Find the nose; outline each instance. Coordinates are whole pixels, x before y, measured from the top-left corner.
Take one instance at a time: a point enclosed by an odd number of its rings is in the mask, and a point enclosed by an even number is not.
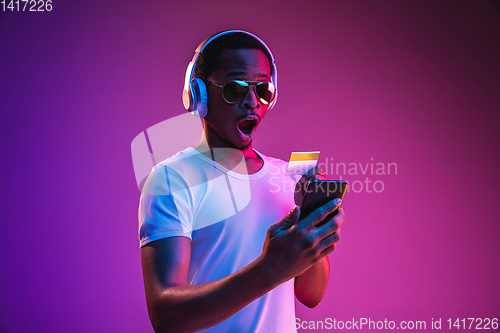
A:
[[[260,108],[261,104],[261,103],[257,95],[256,88],[254,85],[251,85],[248,92],[245,97],[242,101],[243,107],[247,108],[248,109],[253,109]]]

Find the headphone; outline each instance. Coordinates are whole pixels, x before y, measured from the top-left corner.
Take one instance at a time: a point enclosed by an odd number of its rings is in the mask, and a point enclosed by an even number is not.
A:
[[[207,91],[206,86],[202,79],[198,78],[193,78],[195,71],[196,63],[200,55],[208,44],[221,36],[233,33],[243,33],[252,37],[261,43],[265,48],[271,60],[271,82],[275,87],[275,95],[273,100],[269,105],[268,110],[272,109],[276,103],[278,94],[277,83],[277,73],[275,61],[270,49],[260,38],[248,32],[240,30],[227,30],[216,34],[203,41],[197,48],[191,62],[189,64],[186,71],[184,88],[182,95],[183,104],[187,111],[199,118],[204,118],[208,112],[207,101]]]

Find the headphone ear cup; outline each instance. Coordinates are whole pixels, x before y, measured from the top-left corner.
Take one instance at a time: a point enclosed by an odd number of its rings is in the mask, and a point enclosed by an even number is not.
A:
[[[194,78],[191,82],[191,86],[194,99],[194,114],[200,118],[204,118],[208,112],[207,91],[204,81],[198,78]]]
[[[191,89],[183,90],[182,96],[183,104],[185,108],[188,112],[193,110],[193,104],[194,104],[192,95],[191,90]]]

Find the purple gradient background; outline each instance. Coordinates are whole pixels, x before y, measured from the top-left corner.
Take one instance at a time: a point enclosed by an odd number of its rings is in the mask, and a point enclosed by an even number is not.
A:
[[[255,147],[266,154],[287,160],[291,151],[321,150],[320,163],[327,157],[344,163],[398,163],[398,175],[372,177],[385,183],[383,193],[347,193],[343,206],[347,216],[338,248],[331,256],[331,279],[324,301],[313,310],[297,305],[297,316],[303,320],[370,318],[374,320],[426,320],[455,317],[500,317],[500,230],[498,214],[499,191],[500,29],[500,4],[496,1],[297,1],[280,2],[190,1],[55,1],[53,12],[0,13],[0,86],[1,212],[3,240],[0,244],[0,332],[152,332],[146,310],[137,233],[137,209],[139,194],[132,169],[130,142],[144,129],[183,112],[181,93],[185,70],[197,44],[214,32],[233,28],[248,30],[260,36],[272,49],[278,65],[280,96],[276,108],[269,112],[256,135]],[[366,176],[344,176],[352,181]]]

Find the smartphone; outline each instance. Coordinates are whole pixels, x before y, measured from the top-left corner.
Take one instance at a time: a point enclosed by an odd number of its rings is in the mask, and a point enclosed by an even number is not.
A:
[[[316,209],[334,199],[340,198],[342,201],[348,186],[348,183],[340,180],[313,180],[308,184],[303,201],[300,207],[301,209],[300,219],[304,218]],[[338,208],[331,213],[322,221],[315,225],[317,227],[321,226],[334,216],[338,212]]]

